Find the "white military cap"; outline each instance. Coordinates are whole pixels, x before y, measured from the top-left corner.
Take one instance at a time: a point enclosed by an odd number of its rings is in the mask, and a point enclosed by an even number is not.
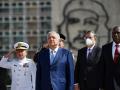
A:
[[[23,42],[18,42],[14,44],[14,49],[18,50],[19,49],[25,49],[25,50],[29,48],[29,45],[27,43]]]

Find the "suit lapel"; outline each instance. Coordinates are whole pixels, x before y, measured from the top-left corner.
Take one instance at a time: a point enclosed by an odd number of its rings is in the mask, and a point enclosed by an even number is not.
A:
[[[52,66],[56,65],[60,59],[61,55],[62,55],[62,51],[61,48],[59,48],[54,59],[52,64],[50,65]]]
[[[85,47],[83,51],[84,59],[83,59],[86,64],[87,60],[87,47]]]
[[[91,64],[95,63],[97,60],[95,59],[96,57],[96,53],[100,53],[97,51],[95,50],[97,50],[97,46],[94,46],[91,52],[91,56],[89,58],[88,63]]]
[[[112,58],[112,62],[114,58],[112,52],[113,52],[112,49],[113,43],[114,42],[110,43],[110,46],[108,50],[109,50],[108,53],[110,53],[110,58]]]

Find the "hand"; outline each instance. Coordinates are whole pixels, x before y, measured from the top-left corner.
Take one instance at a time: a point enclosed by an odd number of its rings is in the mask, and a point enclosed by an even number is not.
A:
[[[8,53],[5,55],[4,56],[5,58],[9,58],[11,55],[15,50],[14,49],[12,50]]]
[[[80,89],[78,84],[75,84],[74,86],[74,90],[80,90]]]

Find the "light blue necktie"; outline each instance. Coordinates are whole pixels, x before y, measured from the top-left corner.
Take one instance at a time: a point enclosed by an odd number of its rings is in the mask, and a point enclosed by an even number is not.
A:
[[[52,64],[54,60],[55,55],[54,52],[55,51],[51,51],[50,63]]]

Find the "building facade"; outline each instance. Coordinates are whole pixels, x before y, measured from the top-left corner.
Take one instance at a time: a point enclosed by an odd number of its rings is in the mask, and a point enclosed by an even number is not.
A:
[[[65,47],[65,48],[74,49],[76,53],[78,49],[83,47],[85,43],[84,42],[83,36],[86,31],[90,30],[95,31],[96,34],[98,38],[97,41],[98,45],[101,46],[106,43],[110,42],[112,40],[111,35],[112,26],[119,25],[120,21],[120,15],[119,11],[120,5],[119,7],[120,0],[115,0],[113,3],[113,0],[102,0],[0,0],[0,41],[1,39],[0,48],[0,56],[9,51],[13,48],[13,44],[17,42],[18,41],[23,41],[27,42],[30,46],[29,53],[29,57],[33,57],[34,53],[40,49],[42,42],[46,41],[46,36],[49,31],[54,30],[59,31],[57,32],[62,33],[66,36]]]
[[[42,42],[46,40],[46,35],[51,29],[51,1],[49,0],[0,0],[0,41],[1,39],[0,48],[0,56],[1,56],[5,53],[9,51],[13,48],[14,43],[18,42],[19,41],[23,41],[27,42],[30,46],[29,53],[29,57],[32,57],[34,52],[35,52],[39,49]]]

